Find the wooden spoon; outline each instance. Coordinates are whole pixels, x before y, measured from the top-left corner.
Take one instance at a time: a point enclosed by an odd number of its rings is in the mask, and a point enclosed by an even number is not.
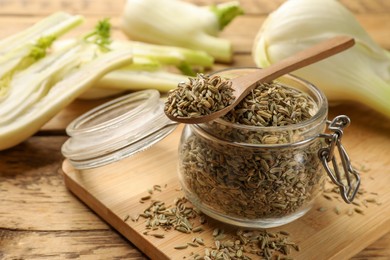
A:
[[[231,110],[243,99],[248,95],[250,91],[256,87],[258,82],[269,82],[279,77],[296,70],[326,58],[343,51],[353,46],[355,42],[353,38],[345,36],[338,36],[322,42],[300,52],[268,67],[246,75],[231,79],[233,89],[235,98],[232,104],[222,109],[207,115],[195,117],[175,117],[167,113],[166,114],[171,120],[182,123],[193,124],[208,122],[223,116]]]

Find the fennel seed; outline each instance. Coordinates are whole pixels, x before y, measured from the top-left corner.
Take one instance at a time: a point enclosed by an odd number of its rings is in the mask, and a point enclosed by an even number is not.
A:
[[[141,197],[141,201],[149,200],[151,197],[150,195],[146,195],[148,196]]]
[[[203,227],[201,226],[196,226],[198,227],[194,227],[192,230],[192,232],[200,232],[204,231]]]
[[[157,238],[163,238],[166,236],[164,234],[158,233],[148,233],[148,235],[153,236]]]
[[[199,245],[195,243],[191,242],[188,242],[187,244],[192,247],[199,247]]]
[[[362,209],[358,208],[354,208],[354,211],[359,214],[364,215],[364,211]]]
[[[174,247],[174,249],[178,249],[179,250],[188,248],[188,245],[186,244],[181,244],[183,245],[178,245]]]
[[[310,119],[318,110],[316,103],[309,95],[296,89],[283,85],[275,81],[276,82],[258,84],[256,88],[248,95],[231,111],[222,118],[225,120],[234,123],[258,126],[281,126],[295,124]],[[267,142],[272,143],[276,141],[274,137],[269,137]]]
[[[324,207],[319,207],[317,210],[321,212],[325,212],[327,209]]]
[[[331,201],[332,199],[332,197],[326,194],[323,194],[323,197],[326,199]]]
[[[202,238],[198,237],[195,238],[195,242],[196,242],[200,245],[204,245],[204,240]]]

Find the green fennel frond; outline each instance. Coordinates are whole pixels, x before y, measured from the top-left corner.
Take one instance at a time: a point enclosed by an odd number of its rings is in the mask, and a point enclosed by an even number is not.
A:
[[[218,22],[219,28],[221,31],[237,16],[244,14],[244,10],[241,7],[238,2],[226,2],[228,3],[224,3],[216,5],[211,5],[210,7],[210,11],[214,13],[217,18]]]
[[[185,61],[181,62],[179,65],[175,66],[180,70],[182,74],[189,76],[196,76],[197,73],[193,70],[193,68],[186,62]]]
[[[93,43],[99,46],[104,51],[108,51],[111,41],[110,36],[111,38],[111,24],[108,17],[104,19],[100,21],[99,21],[95,28],[92,32],[87,34],[84,38],[85,41]]]

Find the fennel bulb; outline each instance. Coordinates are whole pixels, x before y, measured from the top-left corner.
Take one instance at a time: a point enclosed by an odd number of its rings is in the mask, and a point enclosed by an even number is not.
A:
[[[156,45],[142,42],[112,40],[107,45],[107,49],[114,50],[127,49],[132,51],[133,57],[132,63],[124,67],[109,73],[99,80],[95,85],[77,98],[82,99],[96,99],[120,94],[126,91],[134,91],[144,89],[155,89],[161,92],[166,92],[177,87],[178,83],[183,81],[187,81],[189,76],[195,76],[197,71],[202,71],[211,67],[214,63],[214,59],[204,51],[194,50],[180,47]],[[55,42],[53,48],[56,52],[68,46],[77,41],[77,39],[68,39]],[[175,68],[173,71],[171,67]]]
[[[218,37],[219,32],[238,15],[243,14],[242,10],[237,2],[229,2],[217,5],[205,7],[200,7],[190,3],[179,0],[127,0],[122,18],[122,28],[125,34],[132,40],[160,44],[165,45],[176,46],[205,51],[219,61],[230,62],[232,58],[232,47],[230,41]]]
[[[3,54],[19,48],[27,43],[30,43],[40,38],[48,36],[53,36],[57,37],[64,34],[76,26],[81,24],[84,20],[83,16],[77,15],[73,15],[63,12],[57,12],[39,21],[30,27],[18,33],[12,35],[0,41],[0,56],[5,55]]]
[[[35,133],[48,121],[90,87],[95,82],[109,71],[114,70],[127,64],[131,61],[131,51],[126,51],[122,50],[109,52],[100,56],[89,62],[85,63],[79,68],[70,67],[71,72],[63,79],[59,80],[53,84],[49,84],[57,75],[50,74],[51,70],[48,66],[41,72],[36,75],[23,75],[21,79],[27,82],[20,87],[26,87],[28,92],[34,93],[28,97],[24,96],[23,106],[20,110],[17,106],[21,104],[17,102],[6,104],[17,109],[10,116],[2,118],[0,125],[0,151],[16,145],[23,141]],[[69,63],[78,64],[73,60],[78,58],[74,54],[83,54],[72,51],[65,53],[63,58],[66,63],[58,62],[52,63],[58,69],[57,65]]]
[[[65,107],[88,89],[99,79],[109,72],[127,65],[132,62],[132,49],[124,49],[109,51],[107,47],[109,43],[104,25],[108,22],[102,22],[93,32],[58,51],[52,51],[48,54],[38,51],[39,60],[16,71],[5,86],[7,87],[7,94],[0,99],[0,150],[7,149],[20,143],[35,133],[48,121]],[[28,45],[23,45],[27,54],[32,50]]]
[[[83,16],[72,15],[62,12],[58,12],[47,17],[21,32],[1,40],[0,43],[0,101],[5,98],[9,90],[8,87],[15,73],[28,67],[45,56],[48,49],[56,39],[83,22]]]
[[[266,19],[259,31],[253,45],[252,55],[256,65],[260,67],[266,67],[284,58],[319,42],[337,35],[346,35],[354,38],[356,42],[355,46],[344,52],[296,71],[292,74],[302,77],[320,88],[325,94],[330,102],[335,101],[357,101],[385,115],[390,118],[390,53],[376,44],[355,18],[352,13],[336,0],[289,0],[283,4]]]

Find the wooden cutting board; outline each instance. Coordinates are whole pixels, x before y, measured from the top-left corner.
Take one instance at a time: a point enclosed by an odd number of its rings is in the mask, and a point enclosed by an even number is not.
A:
[[[199,234],[184,234],[174,230],[166,231],[164,239],[142,234],[145,230],[145,220],[141,217],[136,223],[126,217],[140,214],[149,205],[148,201],[140,204],[140,199],[149,194],[147,190],[158,184],[162,187],[162,192],[153,192],[152,199],[157,199],[172,205],[174,199],[183,195],[179,188],[177,173],[177,149],[182,127],[178,127],[174,132],[151,148],[119,162],[99,168],[81,171],[75,170],[66,159],[63,164],[63,170],[66,186],[79,198],[102,218],[152,259],[160,260],[167,259],[189,259],[190,253],[204,253],[204,247],[189,247],[183,250],[174,249],[175,245],[189,243],[194,236],[201,237],[205,240],[205,245],[211,247],[213,243],[212,231],[217,227],[231,230],[223,224],[212,220],[207,223],[205,231]],[[355,213],[349,215],[357,205],[347,205],[336,199],[329,200],[322,197],[317,200],[312,210],[299,220],[281,227],[270,229],[271,232],[283,230],[290,233],[290,240],[300,245],[300,252],[294,251],[289,255],[295,259],[348,259],[385,234],[390,231],[390,174],[386,165],[387,158],[384,165],[378,162],[366,163],[367,154],[370,150],[370,146],[360,147],[361,139],[365,136],[364,132],[356,130],[357,136],[351,136],[346,140],[348,149],[352,147],[354,159],[367,164],[358,166],[362,168],[362,187],[366,192],[357,201],[374,198],[381,203],[367,203],[368,207],[361,205],[364,214]],[[389,143],[386,135],[382,138],[373,139],[375,148],[375,142]],[[335,207],[339,210],[339,215],[334,211]]]

